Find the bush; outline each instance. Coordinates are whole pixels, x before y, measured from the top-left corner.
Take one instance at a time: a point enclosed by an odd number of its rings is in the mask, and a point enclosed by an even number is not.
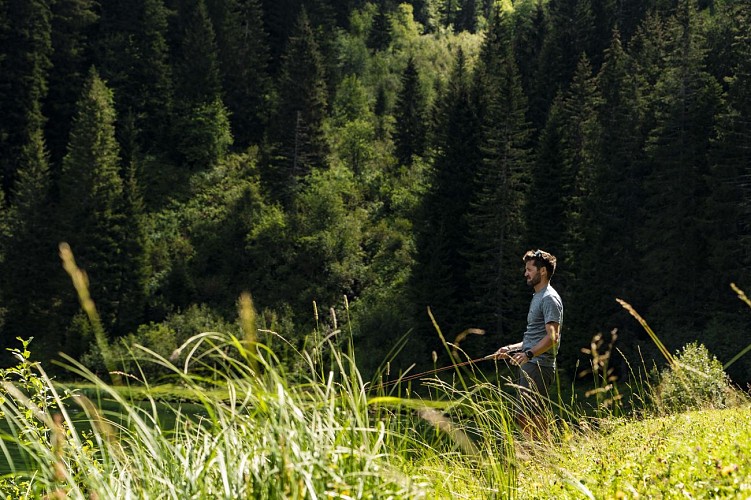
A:
[[[190,338],[198,334],[208,332],[218,332],[240,336],[240,329],[238,325],[226,321],[205,305],[192,305],[183,312],[170,315],[163,322],[141,325],[135,333],[126,335],[111,344],[111,354],[119,369],[140,379],[145,378],[154,383],[160,377],[173,373],[163,366],[153,362],[153,356],[147,354],[137,346],[141,346],[178,365],[184,360],[187,353],[178,349]],[[88,352],[80,361],[93,372],[101,375],[105,370],[104,362],[97,346],[93,344]]]
[[[659,412],[674,413],[690,410],[712,408],[716,409],[727,408],[737,402],[738,396],[722,366],[715,356],[711,355],[705,346],[692,341],[676,354],[675,363],[662,371],[659,377],[659,381],[653,392],[653,399]]]

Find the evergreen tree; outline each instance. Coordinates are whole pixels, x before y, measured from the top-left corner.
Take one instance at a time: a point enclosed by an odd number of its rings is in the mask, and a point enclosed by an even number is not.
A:
[[[725,104],[718,118],[718,135],[713,154],[709,181],[710,194],[705,211],[705,218],[710,222],[706,236],[710,243],[708,279],[712,285],[704,299],[708,303],[719,326],[716,331],[722,333],[707,340],[708,347],[721,359],[730,359],[748,344],[747,335],[750,321],[747,306],[737,299],[729,284],[734,283],[747,293],[751,290],[751,262],[748,251],[751,246],[751,186],[747,181],[751,176],[751,154],[748,147],[751,133],[751,4],[740,3],[733,5],[730,11],[732,40],[729,50],[733,53],[732,60],[736,61],[729,78]],[[748,380],[751,375],[751,362],[742,358],[728,371],[735,380]]]
[[[4,258],[0,270],[0,288],[3,294],[3,306],[7,311],[1,338],[3,347],[10,347],[12,341],[18,337],[35,337],[35,355],[42,359],[48,359],[56,354],[62,346],[61,338],[57,334],[67,325],[59,320],[56,298],[59,292],[54,285],[61,283],[51,278],[61,271],[53,226],[51,222],[53,212],[50,208],[50,196],[51,180],[47,154],[41,130],[37,129],[29,138],[23,149],[13,198],[15,202],[7,215],[8,231],[3,233]]]
[[[374,16],[367,40],[367,47],[376,52],[385,50],[389,46],[391,39],[389,13],[388,9],[390,4],[388,1],[381,1]]]
[[[414,59],[410,57],[401,79],[402,87],[398,95],[395,110],[395,130],[393,138],[395,147],[395,154],[398,161],[403,165],[411,165],[413,155],[420,156],[424,153],[426,136],[425,123],[425,112],[426,104],[424,94],[421,89],[419,76]]]
[[[438,98],[435,129],[432,140],[434,155],[430,188],[424,199],[415,223],[416,239],[416,262],[410,286],[413,303],[415,307],[419,347],[426,356],[432,351],[443,352],[425,310],[430,307],[443,332],[454,332],[466,329],[471,319],[463,316],[470,294],[470,285],[468,281],[468,262],[463,253],[469,232],[466,219],[473,193],[475,172],[481,161],[479,145],[481,127],[472,94],[471,84],[463,52],[460,51],[445,94]]]
[[[705,278],[704,271],[707,267],[707,242],[705,233],[704,212],[707,193],[708,155],[713,124],[720,101],[719,85],[704,69],[702,40],[698,31],[695,13],[689,2],[683,1],[670,25],[675,49],[668,54],[667,65],[655,87],[655,126],[650,132],[647,145],[648,160],[651,169],[646,183],[647,197],[645,205],[647,212],[642,239],[644,283],[654,284],[645,287],[653,315],[679,345],[693,337],[692,328],[700,327],[706,319],[703,306],[710,284]],[[648,278],[661,275],[660,283]],[[675,268],[676,272],[664,272],[666,267]]]
[[[561,164],[565,181],[562,187],[563,195],[565,232],[561,241],[562,251],[558,254],[559,262],[566,265],[556,273],[558,283],[564,286],[568,300],[566,319],[569,338],[573,345],[586,346],[597,332],[592,327],[602,310],[594,307],[587,300],[593,299],[599,307],[604,301],[603,287],[607,280],[607,276],[592,286],[582,287],[573,285],[591,277],[593,252],[592,243],[600,238],[602,227],[597,211],[602,209],[599,202],[597,189],[599,161],[597,145],[601,130],[596,111],[600,100],[595,84],[589,60],[583,55],[571,84],[562,101]],[[568,357],[576,352],[567,351]]]
[[[11,188],[16,179],[23,148],[27,145],[28,138],[45,125],[45,119],[40,105],[48,92],[48,75],[52,50],[51,41],[51,13],[49,0],[7,0],[0,5],[0,117],[0,175],[5,193],[12,194]]]
[[[175,56],[176,133],[177,149],[184,162],[193,169],[205,169],[216,163],[226,152],[232,141],[228,113],[223,101],[216,43],[214,31],[203,0],[181,0],[177,28],[182,36],[180,45]]]
[[[126,215],[123,210],[125,202],[120,168],[119,147],[115,137],[115,112],[112,94],[93,68],[84,87],[73,126],[67,154],[64,159],[60,188],[60,198],[58,232],[60,240],[70,245],[79,266],[86,271],[90,282],[90,289],[106,330],[113,333],[123,295],[122,269],[135,265],[134,260],[139,256],[125,253],[126,242],[130,236],[126,232]],[[68,307],[69,317],[73,317],[78,308],[70,286],[64,305]],[[71,332],[70,343],[72,347],[75,343],[75,332]]]
[[[114,328],[115,333],[123,334],[135,332],[138,326],[143,323],[147,315],[148,298],[147,293],[148,281],[151,274],[149,255],[148,237],[145,220],[145,206],[137,176],[138,172],[136,164],[132,162],[125,170],[125,178],[123,184],[123,205],[121,209],[124,215],[123,228],[124,239],[121,244],[121,250],[123,258],[115,271],[119,273],[120,285],[120,299],[117,306],[116,322]]]
[[[526,120],[527,102],[523,93],[510,38],[509,19],[497,13],[488,31],[481,52],[476,81],[476,90],[481,108],[485,110],[483,117],[481,147],[482,159],[476,175],[473,200],[467,218],[470,237],[465,252],[470,264],[468,274],[471,284],[473,304],[471,308],[481,327],[492,331],[495,335],[489,341],[496,345],[524,326],[523,322],[526,293],[518,271],[525,248],[526,225],[524,210],[527,199],[531,165],[530,128]]]
[[[584,191],[580,197],[581,212],[578,236],[580,244],[576,251],[577,277],[581,280],[593,275],[602,277],[584,288],[579,295],[581,303],[588,305],[580,311],[581,323],[588,334],[607,331],[615,326],[624,327],[621,323],[612,324],[615,315],[623,319],[623,310],[615,301],[616,297],[632,301],[638,296],[639,256],[637,248],[637,238],[642,219],[644,164],[643,148],[645,139],[642,124],[644,111],[633,62],[621,45],[619,32],[615,31],[597,80],[599,99],[595,114],[596,127],[591,132],[587,157],[591,170],[591,192]]]
[[[229,111],[235,145],[239,148],[245,148],[252,144],[260,144],[268,117],[270,101],[271,83],[268,72],[269,52],[267,37],[263,25],[263,15],[259,0],[210,0],[209,9],[216,28],[218,51],[225,101]]]
[[[535,111],[532,116],[543,116],[559,91],[567,88],[572,78],[582,53],[591,61],[596,52],[595,45],[595,16],[593,12],[591,0],[560,0],[547,3],[545,36],[540,56],[540,67],[534,90],[535,105],[540,104],[543,112]],[[535,123],[539,128],[543,123]]]
[[[261,8],[264,16],[265,30],[269,36],[270,64],[269,70],[271,75],[276,78],[280,73],[284,53],[289,40],[295,30],[295,26],[294,21],[299,19],[301,8],[303,4],[302,0],[262,0]]]
[[[554,255],[563,255],[563,247],[565,222],[564,215],[566,211],[565,200],[572,186],[571,174],[562,168],[564,132],[566,122],[562,103],[563,95],[559,94],[551,106],[545,127],[541,132],[536,147],[530,187],[530,195],[526,210],[528,238],[530,245],[542,247]]]
[[[615,25],[621,34],[622,42],[627,45],[636,32],[637,28],[642,22],[646,16],[651,6],[654,2],[653,0],[635,0],[625,1],[621,0],[616,2],[615,16],[616,20]]]
[[[327,148],[322,126],[326,112],[327,96],[323,66],[317,44],[305,10],[303,9],[298,20],[295,32],[289,41],[283,60],[282,70],[278,86],[279,92],[279,108],[272,122],[270,132],[270,140],[276,144],[277,156],[266,175],[266,181],[275,196],[289,202],[297,187],[298,180],[304,177],[315,167],[323,166]]]
[[[523,91],[528,96],[529,118],[535,129],[540,129],[544,126],[549,104],[545,93],[537,84],[541,67],[541,55],[546,34],[545,11],[542,1],[526,2],[520,5],[513,17],[514,25],[513,30],[514,36],[513,43],[515,56]]]
[[[477,30],[477,4],[479,0],[463,0],[460,11],[456,20],[455,31],[458,32],[466,31],[474,34]]]
[[[51,3],[52,13],[51,35],[52,51],[48,95],[44,102],[44,114],[48,119],[45,130],[54,180],[59,176],[59,168],[66,149],[70,127],[75,110],[75,104],[83,85],[87,70],[91,65],[91,44],[92,32],[98,17],[93,0],[57,0]]]
[[[104,2],[101,8],[100,39],[98,45],[98,64],[101,74],[115,94],[116,113],[119,117],[132,116],[137,147],[143,155],[157,155],[166,149],[169,143],[173,100],[172,73],[169,63],[169,49],[167,44],[168,12],[162,0],[121,0],[116,2]],[[121,146],[125,146],[126,140],[120,137]],[[126,158],[128,162],[137,160],[134,158]],[[128,153],[124,147],[122,153]]]

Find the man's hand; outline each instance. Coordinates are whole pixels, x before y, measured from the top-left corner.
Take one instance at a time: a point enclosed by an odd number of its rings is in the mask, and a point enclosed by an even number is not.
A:
[[[509,351],[511,350],[509,346],[504,346],[500,348],[492,355],[493,359],[501,360],[510,358]]]
[[[511,363],[517,366],[521,366],[527,363],[529,359],[526,353],[522,351],[516,351],[512,354],[508,354],[507,356]]]

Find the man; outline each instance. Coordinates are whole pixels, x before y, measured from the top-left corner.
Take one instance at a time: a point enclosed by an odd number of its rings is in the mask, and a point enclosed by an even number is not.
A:
[[[523,408],[517,413],[517,421],[526,435],[533,431],[532,425],[539,431],[544,432],[544,422],[543,405],[548,396],[555,374],[555,354],[560,341],[560,335],[563,318],[563,305],[560,296],[550,284],[550,280],[555,272],[557,260],[555,256],[541,250],[530,250],[523,257],[527,285],[533,287],[534,291],[527,318],[527,326],[522,342],[501,347],[492,355],[497,359],[506,359],[519,368],[518,384]]]

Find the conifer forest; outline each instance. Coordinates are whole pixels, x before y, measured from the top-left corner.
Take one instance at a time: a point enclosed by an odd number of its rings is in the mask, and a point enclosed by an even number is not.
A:
[[[487,355],[503,345],[521,340],[532,290],[524,283],[522,254],[541,247],[559,258],[552,282],[566,305],[558,371],[571,382],[595,335],[615,336],[619,372],[627,373],[629,360],[660,360],[656,348],[642,327],[615,299],[630,303],[672,352],[695,340],[725,364],[751,344],[751,312],[730,284],[751,295],[751,2],[727,0],[349,0],[0,0],[0,345],[3,366],[13,362],[6,350],[33,336],[33,354],[53,373],[60,352],[95,365],[101,362],[92,330],[60,258],[60,243],[67,243],[86,277],[109,343],[140,343],[169,355],[188,334],[237,328],[239,296],[250,292],[263,338],[279,356],[304,345],[313,332],[353,341],[359,366],[367,376],[388,360],[392,370],[448,365],[453,361],[440,335],[471,358]],[[734,362],[727,372],[737,384],[751,383],[751,353]],[[485,335],[456,336],[470,328]]]

